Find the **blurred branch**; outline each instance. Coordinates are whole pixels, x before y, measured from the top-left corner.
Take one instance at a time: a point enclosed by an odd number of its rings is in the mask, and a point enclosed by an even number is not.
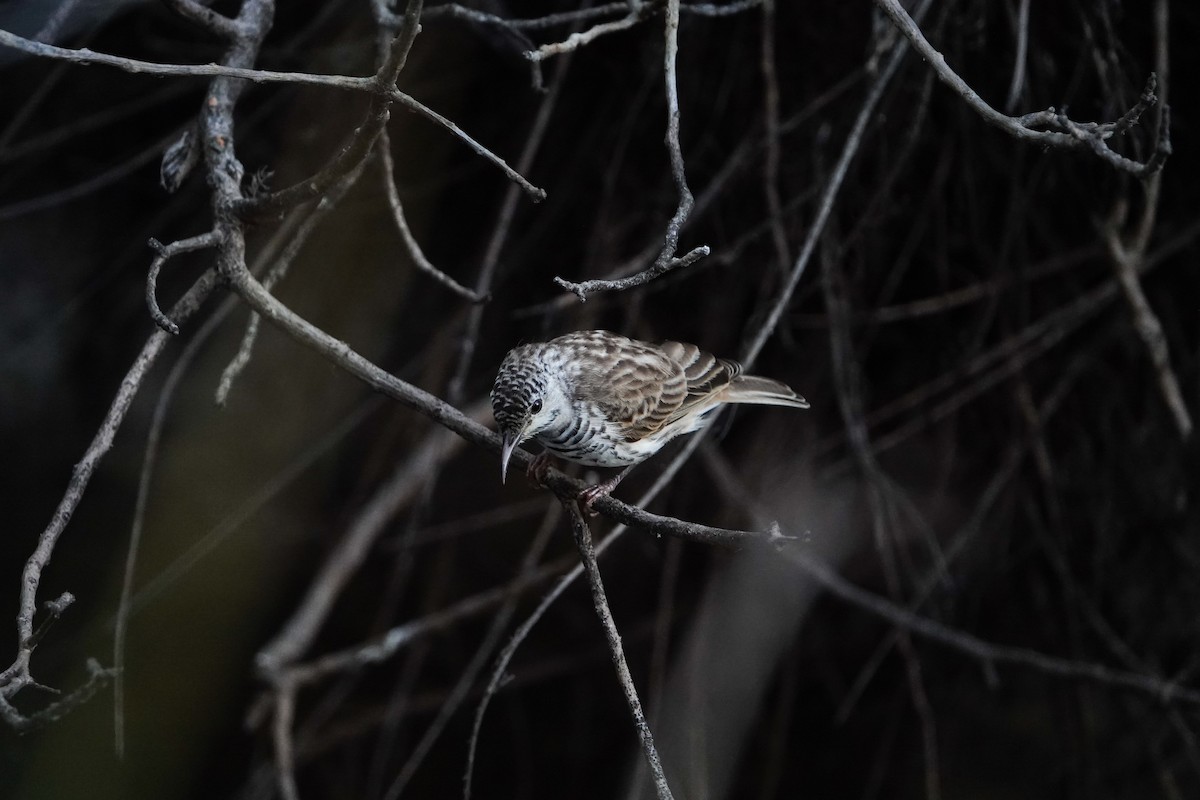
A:
[[[1029,20],[1030,0],[1017,0],[1018,4],[1017,17],[1015,21],[1016,43],[1013,70],[1005,105],[1005,110],[1011,113],[1017,104],[1024,86],[1029,34]]]
[[[413,747],[403,767],[389,788],[383,800],[397,800],[465,700],[475,681],[495,649],[516,611],[523,587],[531,585],[530,578],[545,571],[537,569],[537,563],[542,557],[561,518],[561,504],[551,501],[520,565],[518,573],[503,591],[503,604],[493,617],[486,632],[469,663],[459,676],[453,688],[419,742]]]
[[[1159,388],[1181,438],[1185,441],[1191,437],[1194,425],[1181,390],[1179,381],[1171,365],[1168,342],[1163,327],[1145,294],[1139,277],[1157,218],[1161,188],[1161,173],[1155,172],[1144,181],[1145,196],[1140,217],[1130,235],[1125,237],[1120,231],[1127,212],[1127,200],[1118,200],[1103,229],[1103,236],[1116,276],[1133,315],[1135,329],[1142,340],[1156,375]],[[1160,92],[1163,98],[1158,121],[1161,136],[1170,123],[1165,102],[1168,86],[1169,52],[1169,21],[1167,0],[1156,0],[1153,13],[1156,69],[1160,79]]]
[[[510,237],[520,198],[511,184],[506,191],[484,251],[476,279],[476,293],[482,295],[490,294],[500,262],[500,256]],[[554,77],[539,106],[538,112],[528,133],[518,163],[518,169],[522,174],[530,170],[544,142],[551,118],[558,105],[571,63],[569,54],[560,61]],[[470,309],[460,342],[455,368],[447,384],[447,398],[452,405],[461,403],[465,392],[468,377],[479,341],[486,309],[482,305]]]
[[[849,168],[861,145],[867,125],[872,120],[874,111],[908,50],[901,41],[893,45],[885,67],[876,76],[846,139],[838,159],[822,191],[816,215],[812,222],[799,255],[785,283],[766,316],[747,346],[740,360],[748,367],[755,361],[775,329],[788,306],[812,255],[823,234]],[[922,0],[915,13],[918,19],[923,18],[932,0]]]
[[[167,5],[173,9],[183,17],[196,24],[200,27],[217,35],[226,40],[235,40],[239,33],[239,29],[234,20],[209,8],[196,0],[167,0]]]
[[[836,597],[914,634],[941,644],[977,660],[990,677],[998,664],[1023,666],[1052,677],[1087,681],[1140,694],[1164,705],[1200,706],[1200,691],[1155,676],[1108,668],[1101,664],[1060,658],[1024,648],[994,644],[916,613],[852,584],[823,562],[806,554],[799,547],[790,547],[783,550],[784,557]]]

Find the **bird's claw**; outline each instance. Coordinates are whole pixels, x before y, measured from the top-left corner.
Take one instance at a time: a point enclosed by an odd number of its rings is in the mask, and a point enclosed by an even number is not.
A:
[[[547,488],[546,478],[551,464],[552,457],[546,452],[542,452],[533,458],[529,464],[526,473],[529,480],[538,488]]]
[[[580,508],[587,516],[592,517],[598,516],[598,512],[593,508],[593,504],[601,497],[608,495],[612,491],[612,487],[606,486],[606,482],[587,487],[579,492],[577,499]]]

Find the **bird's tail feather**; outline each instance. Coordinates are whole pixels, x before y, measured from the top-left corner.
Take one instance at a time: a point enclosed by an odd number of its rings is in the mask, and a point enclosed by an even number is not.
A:
[[[758,376],[748,375],[740,375],[722,392],[721,400],[726,403],[739,403],[784,406],[798,408],[810,408],[808,401],[782,382]]]

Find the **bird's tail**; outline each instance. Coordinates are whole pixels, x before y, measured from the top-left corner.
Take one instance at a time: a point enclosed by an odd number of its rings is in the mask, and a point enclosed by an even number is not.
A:
[[[740,375],[731,382],[721,394],[721,401],[727,403],[739,403],[784,406],[798,408],[810,408],[808,401],[782,382],[762,377],[750,375]]]

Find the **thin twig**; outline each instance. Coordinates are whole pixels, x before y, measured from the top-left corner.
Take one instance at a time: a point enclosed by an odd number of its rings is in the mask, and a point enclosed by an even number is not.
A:
[[[93,63],[117,68],[128,72],[167,76],[234,78],[259,83],[285,83],[318,86],[369,93],[393,102],[432,121],[451,132],[475,152],[495,164],[512,180],[519,184],[536,203],[545,197],[545,191],[534,186],[508,166],[506,162],[468,135],[454,123],[393,86],[382,85],[377,76],[357,77],[280,72],[211,64],[203,65],[183,65],[148,62],[99,53],[86,49],[75,50],[37,43],[0,29],[0,46],[8,46],[30,54],[84,65]],[[362,135],[353,137],[350,144],[340,152],[328,169],[306,182],[300,183],[282,192],[255,198],[236,198],[232,203],[240,214],[269,214],[293,204],[316,198],[347,170],[352,162],[364,156],[374,138],[368,128]],[[313,179],[319,182],[314,190]]]
[[[563,41],[544,45],[536,49],[525,53],[525,59],[537,64],[551,57],[571,52],[594,41],[603,36],[631,28],[652,14],[652,3],[646,3],[629,10],[627,15],[615,21],[600,23],[583,31],[573,33]],[[626,8],[630,7],[626,4],[622,4]]]
[[[152,319],[159,328],[172,335],[179,335],[179,326],[163,313],[157,300],[157,279],[162,266],[170,259],[178,255],[212,247],[218,243],[217,235],[213,230],[190,238],[176,241],[168,245],[164,245],[154,238],[149,239],[149,245],[157,254],[148,271],[146,285],[146,300]]]
[[[315,174],[304,178],[291,186],[273,193],[236,199],[233,204],[237,213],[244,217],[268,216],[289,207],[314,200],[322,196],[345,177],[360,168],[370,154],[390,115],[390,107],[397,93],[396,82],[420,29],[419,22],[422,0],[410,0],[406,7],[404,24],[382,53],[376,73],[371,80],[376,87],[364,116],[337,154]]]
[[[506,588],[503,605],[496,613],[474,654],[424,735],[413,748],[404,766],[384,796],[383,800],[397,800],[465,699],[479,674],[485,666],[516,610],[520,595],[520,586],[537,571],[537,563],[541,558],[561,518],[561,503],[551,502],[521,564],[517,575]]]
[[[175,130],[127,159],[101,172],[74,185],[22,200],[0,207],[0,222],[8,221],[80,198],[117,183],[158,158],[163,149],[171,142],[178,138],[179,131]]]
[[[1145,347],[1154,371],[1160,391],[1182,440],[1190,439],[1194,425],[1176,375],[1171,365],[1168,342],[1162,325],[1145,295],[1138,276],[1141,253],[1127,249],[1119,234],[1115,223],[1111,223],[1105,228],[1104,236],[1118,282],[1131,310],[1135,329]]]
[[[334,675],[360,669],[365,666],[386,661],[417,640],[445,630],[456,624],[483,614],[503,604],[508,598],[520,595],[555,577],[560,577],[572,567],[578,567],[578,559],[573,556],[551,562],[521,575],[506,584],[464,598],[438,611],[428,613],[418,619],[403,622],[368,640],[351,647],[324,654],[303,662],[296,662],[286,670],[298,686],[309,685]]]
[[[431,263],[425,255],[408,225],[394,176],[394,162],[391,150],[390,137],[385,127],[380,133],[376,150],[379,160],[381,177],[397,231],[414,265],[437,282],[459,296],[473,303],[482,303],[489,299],[488,294],[474,291],[464,286]]]
[[[285,83],[309,85],[363,92],[377,92],[373,77],[358,77],[274,71],[215,64],[196,64],[192,65],[151,62],[96,52],[86,48],[70,49],[36,42],[0,29],[0,44],[35,56],[54,59],[80,65],[94,64],[111,67],[130,73],[161,76],[192,77],[233,78],[259,83]]]
[[[973,657],[989,670],[999,663],[1023,666],[1053,677],[1084,680],[1136,693],[1163,705],[1200,706],[1200,691],[1150,675],[1109,668],[1101,664],[1060,658],[1025,648],[994,644],[911,611],[851,583],[818,559],[795,547],[782,550],[785,557],[836,597],[921,637],[940,643],[960,653]]]
[[[196,0],[168,0],[167,4],[182,16],[203,28],[227,40],[231,40],[237,37],[240,32],[233,19],[214,11]]]
[[[560,277],[555,277],[554,282],[562,288],[575,294],[581,302],[586,302],[588,294],[605,291],[620,291],[643,285],[675,269],[688,266],[702,258],[708,256],[711,252],[709,246],[700,246],[680,257],[671,259],[661,269],[656,265],[629,277],[618,279],[593,279],[577,283],[568,281]]]
[[[360,162],[336,183],[326,194],[322,202],[294,210],[276,232],[269,245],[259,256],[260,261],[274,261],[263,279],[263,286],[270,290],[284,278],[319,224],[336,209],[361,176],[366,162]],[[225,406],[234,382],[250,362],[260,326],[260,317],[252,311],[237,351],[220,376],[215,394],[215,404]],[[270,254],[279,252],[278,258],[272,258]]]
[[[509,239],[518,205],[519,196],[515,190],[515,185],[510,185],[503,199],[485,249],[476,280],[476,293],[483,295],[490,294],[503,250]],[[556,108],[570,68],[571,58],[569,54],[561,61],[525,140],[525,144],[518,162],[518,172],[525,173],[529,171],[545,139],[551,118]],[[482,328],[485,309],[479,306],[470,309],[461,339],[455,369],[447,385],[447,399],[453,404],[460,404],[464,396],[467,382]]]
[[[159,393],[159,397],[155,405],[141,466],[129,543],[127,550],[113,638],[113,668],[115,673],[113,706],[114,746],[118,760],[123,760],[125,753],[125,675],[127,631],[132,608],[134,575],[143,532],[151,479],[156,463],[167,411],[181,380],[192,364],[197,353],[237,305],[233,298],[228,298],[204,323],[192,338],[173,366]]]
[[[1120,226],[1125,214],[1125,201],[1119,201],[1104,228],[1103,235],[1116,276],[1133,315],[1134,326],[1145,347],[1156,376],[1159,388],[1182,440],[1189,439],[1195,427],[1177,377],[1171,365],[1168,342],[1162,326],[1142,287],[1139,275],[1157,218],[1161,186],[1161,174],[1155,171],[1144,183],[1145,196],[1140,219],[1128,239],[1122,236]],[[1159,78],[1159,92],[1163,102],[1158,122],[1160,133],[1169,126],[1165,102],[1168,87],[1169,47],[1169,21],[1167,0],[1156,0],[1153,14],[1157,73]]]
[[[889,598],[899,604],[904,595],[888,530],[894,526],[890,500],[892,484],[875,457],[863,413],[862,374],[851,340],[843,296],[841,274],[837,267],[838,259],[826,248],[822,258],[821,285],[830,319],[830,362],[833,366],[836,394],[849,442],[865,484],[874,542],[881,565]],[[941,797],[936,730],[922,680],[920,663],[910,637],[905,633],[896,640],[904,661],[913,704],[919,718],[922,732],[926,794],[929,800],[936,800]]]
[[[315,576],[308,591],[278,635],[258,652],[255,662],[260,674],[268,678],[280,674],[308,650],[342,590],[369,553],[370,548],[398,509],[415,497],[427,474],[436,469],[438,463],[454,454],[458,440],[447,431],[439,429],[430,434],[422,446],[407,460],[399,464],[393,476],[380,487]],[[462,420],[476,426],[467,416]]]
[[[595,609],[603,627],[617,675],[631,712],[647,764],[650,769],[658,797],[662,800],[672,797],[653,738],[652,733],[643,713],[642,706],[626,661],[620,635],[609,607],[596,558],[596,552],[589,525],[577,503],[565,499],[563,503],[571,521],[576,544],[588,579]]]
[[[675,257],[680,233],[694,205],[694,198],[687,182],[680,140],[680,118],[677,73],[679,13],[679,0],[667,0],[665,15],[664,79],[667,104],[667,131],[666,140],[672,176],[679,198],[677,208],[667,226],[664,243],[654,264],[639,274],[617,281],[592,280],[581,283],[571,283],[560,277],[553,279],[559,286],[577,295],[582,303],[586,301],[588,292],[621,290],[642,285],[672,270],[690,265],[711,252],[707,246],[699,246],[680,258]],[[641,15],[650,6],[646,3],[631,10],[630,17]]]
[[[1011,117],[991,108],[946,62],[945,57],[929,43],[913,18],[909,16],[897,0],[874,0],[880,9],[884,12],[931,66],[942,81],[953,89],[984,120],[1019,140],[1029,143],[1059,148],[1090,150],[1116,169],[1141,177],[1147,177],[1159,170],[1172,150],[1166,125],[1161,131],[1152,155],[1143,163],[1117,154],[1108,147],[1107,140],[1116,132],[1129,126],[1126,119],[1119,123],[1084,124],[1075,122],[1053,109],[1021,117]],[[1156,102],[1153,95],[1154,78],[1151,74],[1142,98],[1134,108],[1140,115],[1140,107]],[[1059,130],[1037,130],[1034,125],[1053,127]]]
[[[437,124],[452,133],[475,152],[502,170],[509,179],[519,185],[534,202],[539,202],[547,197],[545,190],[531,184],[525,177],[509,166],[507,162],[472,138],[455,123],[406,94],[397,91],[390,96],[404,108]]]
[[[514,632],[511,639],[498,655],[488,683],[474,717],[464,773],[464,800],[470,800],[473,781],[475,756],[484,717],[493,697],[506,679],[508,666],[520,646],[548,610],[584,571],[582,563],[576,563],[573,569],[562,577]],[[651,486],[637,501],[637,506],[649,505],[674,478],[678,471],[690,458],[702,442],[708,428],[693,435],[684,447],[671,461]],[[628,530],[628,526],[622,523],[617,525],[595,548],[597,557]]]
[[[1014,60],[1013,70],[1005,105],[1006,110],[1010,113],[1014,110],[1024,86],[1029,34],[1029,24],[1030,0],[1018,0],[1018,11],[1015,23],[1017,45]]]
[[[278,788],[284,800],[299,800],[299,794],[295,778],[295,763],[292,731],[295,712],[295,686],[282,682],[275,690],[273,708],[272,737]]]
[[[37,716],[23,717],[7,702],[23,688],[34,683],[29,669],[35,639],[34,626],[37,593],[43,570],[50,560],[57,542],[82,498],[91,477],[100,461],[112,446],[113,439],[150,369],[171,336],[157,329],[149,338],[123,379],[111,405],[82,459],[76,464],[66,490],[47,527],[40,535],[36,547],[23,568],[19,608],[16,620],[18,649],[15,662],[0,674],[0,713],[14,728],[26,725]],[[181,323],[190,318],[217,285],[218,280],[214,270],[207,270],[171,309],[171,315]]]
[[[817,212],[801,250],[788,278],[778,295],[775,302],[743,353],[742,362],[748,367],[754,362],[776,327],[787,308],[827,223],[851,163],[860,148],[866,127],[873,118],[873,112],[907,52],[907,46],[897,41],[883,70],[877,75],[847,136],[841,153],[823,190]],[[915,12],[919,20],[930,6],[930,0],[924,0]]]
[[[783,206],[779,189],[781,154],[780,119],[780,102],[775,51],[775,0],[763,0],[760,30],[761,46],[761,72],[763,77],[765,149],[765,156],[763,164],[763,184],[770,224],[772,240],[779,270],[784,270],[791,261],[783,219]]]
[[[765,147],[765,141],[746,137],[729,155],[696,199],[692,212],[684,223],[683,230],[689,228],[722,197],[739,170],[749,163],[760,147]],[[843,78],[812,101],[780,126],[780,134],[790,133],[815,117],[854,85],[860,76],[856,73]],[[640,271],[641,266],[654,257],[661,249],[661,241],[656,238],[636,254],[614,268],[604,280],[619,281]],[[517,310],[516,316],[530,316],[552,310],[560,311],[575,304],[572,296],[563,294],[553,299]],[[726,260],[737,249],[733,247],[723,251],[717,258]],[[788,210],[800,206],[799,198],[790,202]]]

